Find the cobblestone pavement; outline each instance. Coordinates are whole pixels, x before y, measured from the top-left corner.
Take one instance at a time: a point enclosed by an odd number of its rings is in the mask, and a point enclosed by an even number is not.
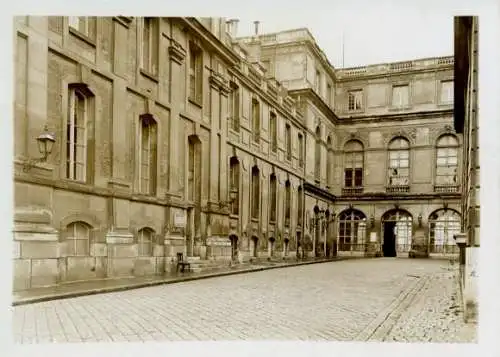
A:
[[[471,342],[475,339],[475,326],[462,323],[460,311],[451,307],[456,304],[454,274],[447,261],[382,258],[362,260],[351,260],[302,266],[167,285],[18,306],[13,308],[13,330],[15,343],[127,341],[204,340],[323,340],[349,341],[353,340]]]

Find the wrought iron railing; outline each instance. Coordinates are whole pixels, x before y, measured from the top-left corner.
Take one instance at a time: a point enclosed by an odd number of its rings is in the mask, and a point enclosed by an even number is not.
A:
[[[435,185],[434,187],[434,191],[438,193],[458,193],[459,191],[459,185]]]
[[[342,188],[342,194],[345,195],[355,195],[362,194],[363,192],[363,187],[346,187]]]
[[[389,193],[408,193],[410,189],[409,185],[391,185],[386,187],[386,192]]]

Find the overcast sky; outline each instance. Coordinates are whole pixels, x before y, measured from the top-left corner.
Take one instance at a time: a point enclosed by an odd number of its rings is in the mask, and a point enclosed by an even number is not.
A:
[[[316,8],[302,9],[298,12],[290,12],[285,15],[278,9],[253,15],[238,16],[240,20],[238,32],[238,36],[252,35],[254,31],[253,20],[260,20],[260,33],[280,31],[293,28],[308,27],[322,49],[335,67],[342,67],[342,33],[344,33],[344,61],[345,67],[437,56],[453,55],[453,18],[451,14],[441,13],[432,13],[404,7],[396,7],[388,8],[383,5],[369,11],[359,11],[360,7],[354,7],[342,2],[342,6],[332,4],[326,5],[320,9]]]

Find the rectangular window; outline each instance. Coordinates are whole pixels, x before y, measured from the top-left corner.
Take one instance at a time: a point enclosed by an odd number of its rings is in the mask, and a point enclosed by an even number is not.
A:
[[[240,95],[239,88],[237,84],[231,81],[230,84],[230,91],[228,100],[228,104],[229,108],[228,111],[230,116],[231,126],[234,131],[239,131],[239,127],[240,99]]]
[[[453,102],[453,81],[451,80],[446,80],[448,81],[443,81],[441,82],[440,95],[440,103],[443,104],[452,104]]]
[[[321,75],[319,70],[316,70],[315,81],[315,89],[318,95],[320,94],[321,84]]]
[[[396,86],[393,86],[392,99],[392,106],[396,108],[403,108],[408,107],[409,103],[409,86],[407,85],[400,85]]]
[[[270,200],[270,221],[275,223],[276,219],[276,215],[277,195],[277,185],[276,176],[272,175],[271,174],[270,181],[270,193],[271,191]]]
[[[298,141],[299,159],[299,166],[302,167],[303,167],[304,163],[304,146],[302,133],[301,135],[299,132],[298,137]]]
[[[277,123],[277,118],[275,113],[271,111],[270,116],[270,130],[271,150],[274,152],[278,151],[277,150]]]
[[[252,194],[252,215],[251,215],[253,219],[258,219],[259,217],[259,210],[260,194],[260,190],[259,185],[260,187],[259,176],[260,176],[259,171],[254,168],[252,171],[252,186],[251,190]]]
[[[158,36],[157,19],[149,17],[145,17],[143,21],[142,42],[142,53],[141,60],[142,58],[141,68],[150,74],[157,75],[158,73]]]
[[[331,105],[332,103],[332,87],[330,83],[328,83],[327,86],[327,91],[326,100],[328,105]]]
[[[255,142],[259,142],[260,136],[260,107],[259,103],[257,99],[252,99],[252,115],[253,135],[253,139]]]
[[[363,94],[362,90],[357,90],[353,91],[349,91],[348,94],[348,109],[349,111],[353,111],[362,110],[363,106],[362,104],[363,102]]]
[[[151,119],[147,117],[143,117],[141,120],[140,145],[139,168],[139,177],[140,193],[152,195],[155,193],[156,163],[156,123]]]
[[[291,210],[291,187],[289,182],[287,182],[285,186],[285,222],[289,221],[288,222],[289,225]]]
[[[69,92],[69,111],[66,134],[66,176],[68,179],[85,182],[87,178],[87,101],[85,95],[75,88]]]
[[[232,159],[230,165],[230,184],[231,206],[231,214],[235,215],[239,215],[239,163],[235,160]]]
[[[292,157],[292,153],[291,136],[291,127],[288,123],[285,128],[285,132],[286,148],[286,159],[289,161],[291,161]]]
[[[202,50],[193,43],[190,43],[189,48],[189,56],[190,54],[189,62],[189,99],[199,104],[202,103],[203,65]]]
[[[68,23],[70,28],[77,31],[82,34],[91,39],[94,39],[95,35],[95,17],[75,16],[69,16],[68,19]]]

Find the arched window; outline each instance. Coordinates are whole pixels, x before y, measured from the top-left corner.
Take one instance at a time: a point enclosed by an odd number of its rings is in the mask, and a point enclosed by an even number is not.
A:
[[[458,191],[458,141],[454,135],[447,134],[442,136],[437,140],[436,147],[436,167],[435,190],[438,192],[453,192]]]
[[[230,191],[231,213],[233,215],[239,215],[239,184],[240,180],[239,175],[240,175],[239,170],[239,160],[234,156],[230,158],[230,183],[229,187]]]
[[[140,115],[139,150],[139,187],[142,194],[154,195],[156,190],[157,155],[157,127],[156,122],[150,114]]]
[[[388,151],[389,157],[388,174],[389,180],[388,184],[391,192],[409,192],[409,169],[410,165],[409,160],[409,141],[402,137],[398,137],[390,141]]]
[[[342,212],[339,216],[339,222],[338,247],[339,251],[364,251],[364,246],[366,231],[366,216],[360,211],[353,209]]]
[[[333,184],[332,180],[333,176],[333,151],[332,140],[330,136],[328,136],[327,139],[327,186],[331,188]]]
[[[285,225],[290,225],[291,205],[291,185],[289,180],[287,180],[285,184]]]
[[[275,174],[271,174],[269,183],[270,185],[270,221],[272,222],[276,222],[276,216],[277,196],[277,180]]]
[[[316,181],[320,181],[320,177],[321,169],[320,171],[321,163],[321,133],[319,125],[316,129],[315,136],[316,141],[315,146],[315,179]]]
[[[259,218],[259,214],[260,192],[260,173],[258,167],[254,166],[252,169],[252,177],[251,181],[252,185],[251,184],[252,202],[251,216],[254,220]]]
[[[152,256],[153,252],[153,245],[155,232],[152,229],[148,228],[142,228],[142,229],[138,231],[137,241],[138,247],[138,255],[141,256]]]
[[[363,147],[362,143],[356,140],[349,140],[344,146],[344,186],[346,193],[361,193],[363,185],[363,166],[364,162],[363,153]]]
[[[441,209],[431,214],[429,218],[429,237],[430,253],[436,253],[449,254],[458,253],[458,249],[453,236],[456,234],[460,233],[461,227],[461,219],[460,214],[453,210],[445,209]]]
[[[303,214],[303,191],[301,186],[299,186],[297,193],[297,207],[298,205],[297,213],[297,224],[298,226],[302,226]]]
[[[70,256],[89,256],[90,250],[90,234],[92,227],[86,223],[80,221],[69,224],[66,229],[67,255]]]

